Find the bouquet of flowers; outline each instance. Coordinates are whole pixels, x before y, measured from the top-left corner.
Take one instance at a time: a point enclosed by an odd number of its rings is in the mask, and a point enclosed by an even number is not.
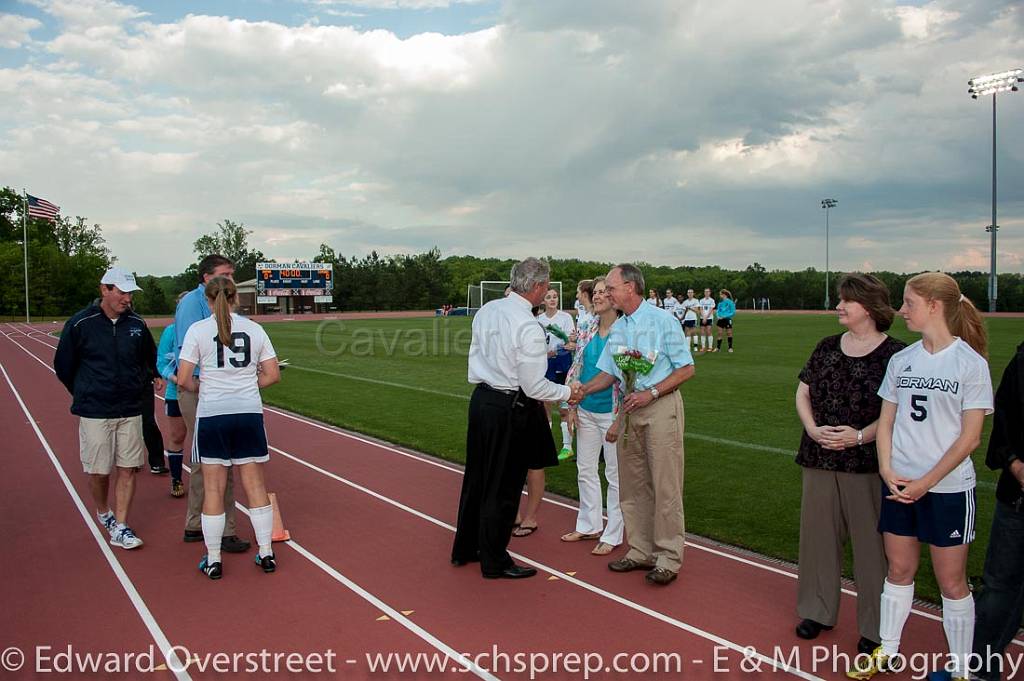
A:
[[[657,358],[657,351],[651,351],[645,354],[636,349],[628,348],[624,346],[618,346],[613,354],[613,360],[623,374],[625,385],[624,394],[628,395],[634,392],[637,376],[648,374],[653,367]],[[629,414],[622,410],[620,417],[624,415],[623,426],[620,430],[625,445],[628,434]]]

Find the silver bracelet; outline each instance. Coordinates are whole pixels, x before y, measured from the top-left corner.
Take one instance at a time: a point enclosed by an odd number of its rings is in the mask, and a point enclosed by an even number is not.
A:
[[[859,430],[857,434],[857,445],[859,446],[863,444],[863,437],[864,433],[863,430]]]

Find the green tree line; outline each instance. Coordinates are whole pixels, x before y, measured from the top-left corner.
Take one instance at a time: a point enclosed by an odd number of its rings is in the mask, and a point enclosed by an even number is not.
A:
[[[484,280],[507,281],[514,260],[465,256],[442,257],[437,247],[421,254],[346,256],[324,243],[309,260],[334,264],[334,308],[345,311],[429,310],[447,304],[465,306],[468,287]],[[96,283],[114,260],[97,224],[89,225],[86,219],[60,217],[56,222],[28,219],[30,305],[33,316],[63,316],[76,312],[97,296]],[[753,300],[770,299],[772,309],[822,309],[825,296],[825,273],[812,268],[798,271],[770,270],[755,262],[741,271],[712,266],[658,266],[639,262],[648,286],[662,295],[670,287],[681,298],[690,287],[700,295],[704,288],[731,290],[740,308],[750,308]],[[236,262],[236,282],[255,278],[255,263],[272,260],[248,243],[252,232],[242,223],[225,219],[192,244],[196,260],[175,276],[136,275],[143,291],[134,297],[134,307],[142,314],[168,314],[173,312],[177,295],[197,286],[197,261],[210,253],[221,253]],[[11,188],[4,188],[0,195],[0,315],[11,317],[24,316],[22,228],[23,198]],[[606,273],[615,263],[572,259],[549,258],[553,280],[562,282],[564,307],[571,306],[578,281]],[[999,275],[999,307],[1001,311],[1024,311],[1024,275],[1013,273]],[[952,272],[964,293],[983,309],[987,308],[987,272]],[[909,273],[875,272],[889,287],[898,308]],[[839,300],[834,288],[839,275],[832,272],[831,302]]]

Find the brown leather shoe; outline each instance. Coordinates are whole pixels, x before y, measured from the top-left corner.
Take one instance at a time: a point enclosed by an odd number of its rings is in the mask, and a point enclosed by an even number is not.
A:
[[[645,581],[652,584],[663,586],[668,585],[677,578],[677,573],[671,571],[665,568],[654,568],[645,575]]]
[[[654,565],[640,562],[630,558],[625,557],[611,562],[607,565],[611,571],[618,572],[627,572],[640,569],[649,570],[653,569]]]

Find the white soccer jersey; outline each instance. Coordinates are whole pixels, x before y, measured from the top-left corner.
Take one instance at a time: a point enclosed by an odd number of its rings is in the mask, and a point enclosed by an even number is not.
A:
[[[673,296],[668,297],[664,298],[662,304],[664,309],[670,313],[675,314],[676,309],[679,304],[678,300]]]
[[[698,312],[702,307],[699,300],[695,298],[687,298],[682,301],[680,307],[685,313],[683,317],[684,321],[696,321],[699,317]]]
[[[958,337],[951,345],[934,354],[929,353],[920,340],[890,358],[883,384],[878,393],[883,399],[897,405],[892,444],[891,467],[897,475],[914,480],[919,479],[934,467],[961,434],[962,412],[971,409],[984,409],[987,415],[993,412],[993,391],[987,361]],[[971,490],[976,482],[972,461],[969,457],[929,491],[947,493]]]
[[[263,413],[257,378],[257,367],[260,362],[276,357],[271,341],[262,327],[249,319],[232,314],[232,342],[229,347],[223,346],[218,339],[216,318],[212,316],[195,323],[187,329],[183,342],[180,359],[195,363],[200,369],[200,389],[196,417],[246,413]]]
[[[703,319],[713,319],[716,306],[716,301],[710,297],[700,298],[698,302],[702,312],[701,317]]]
[[[541,312],[536,318],[544,328],[553,324],[561,328],[567,337],[571,335],[576,329],[573,319],[569,314],[563,311],[559,310],[554,317],[548,317],[546,313]],[[565,343],[561,338],[545,330],[548,352],[556,351],[562,347]]]

